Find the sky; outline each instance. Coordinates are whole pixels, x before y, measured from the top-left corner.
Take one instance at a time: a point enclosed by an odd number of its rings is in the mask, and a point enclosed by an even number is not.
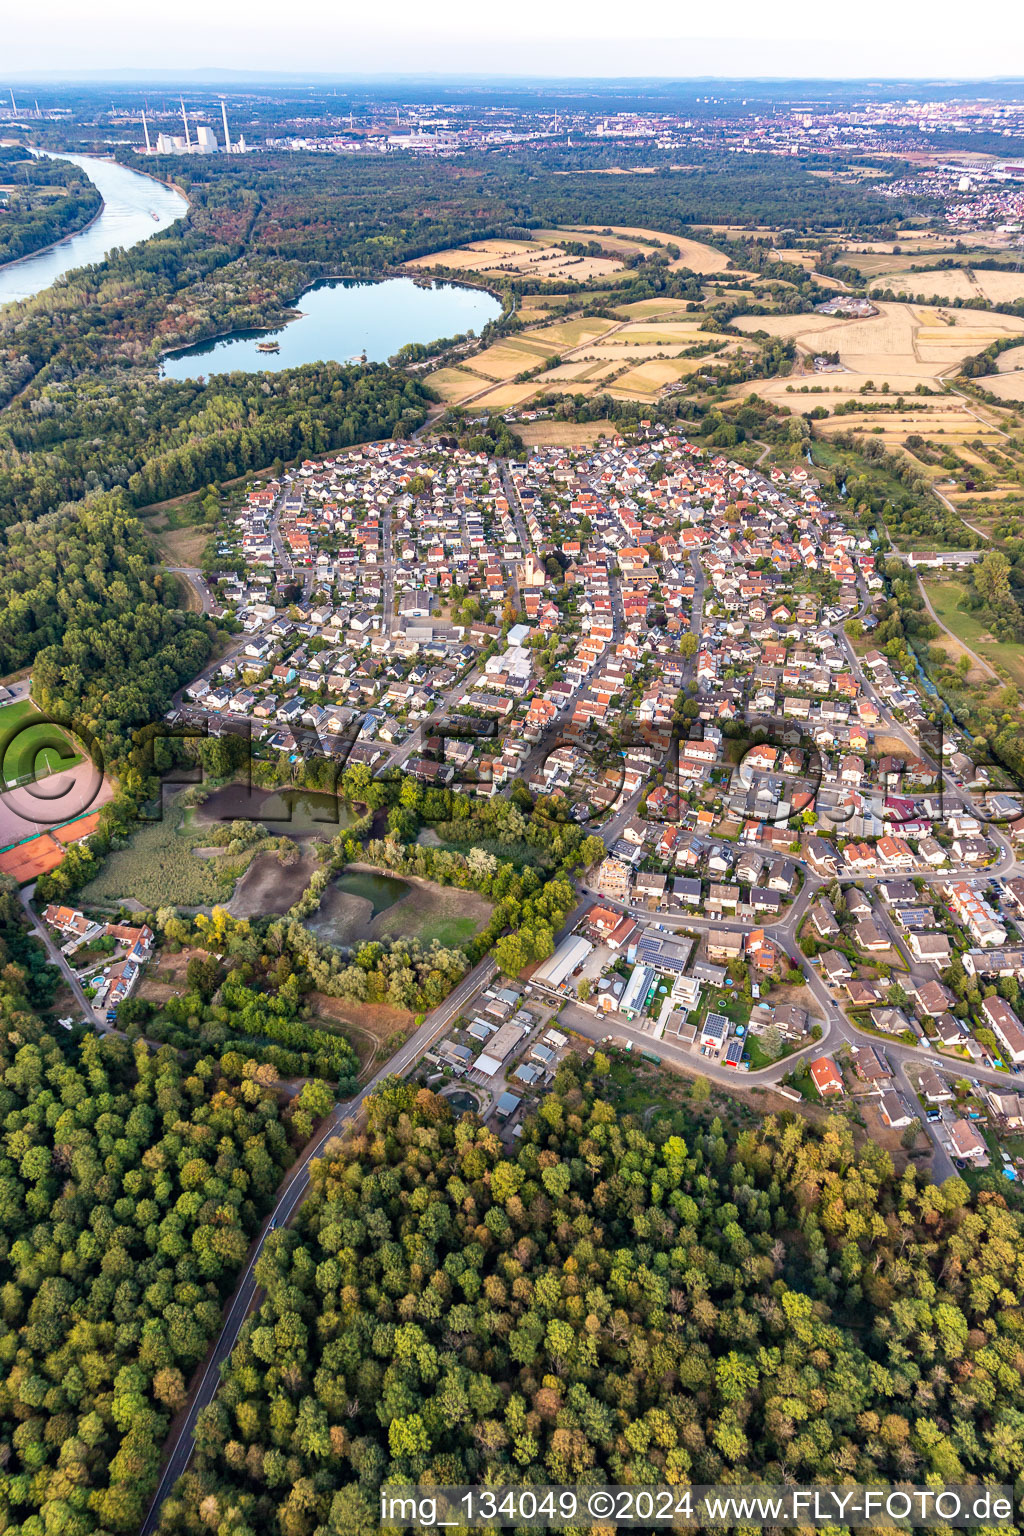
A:
[[[306,0],[291,13],[274,0],[176,0],[155,7],[136,0],[42,0],[13,8],[4,25],[1,76],[15,78],[123,70],[216,68],[348,75],[404,73],[606,77],[936,77],[1024,76],[1024,9],[1017,0],[985,0],[983,25],[971,27],[964,11],[945,0],[894,5],[891,0],[858,0],[856,5],[835,6],[819,0],[729,0],[728,5],[658,4],[635,10],[636,26],[626,26],[631,9],[618,0],[521,0],[489,9],[475,0],[390,0],[382,7],[339,5],[336,0]]]

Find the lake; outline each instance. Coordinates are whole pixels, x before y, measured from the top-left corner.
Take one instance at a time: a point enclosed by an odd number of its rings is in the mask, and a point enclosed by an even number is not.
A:
[[[311,286],[295,301],[301,315],[278,329],[242,332],[207,341],[164,357],[161,376],[177,380],[193,380],[229,371],[277,371],[316,361],[358,361],[364,352],[369,362],[385,361],[407,343],[425,343],[480,329],[501,314],[501,304],[487,291],[439,281],[423,287],[410,278],[393,278],[372,283],[355,279],[330,279]],[[268,353],[257,350],[258,341],[278,341],[280,351]]]
[[[98,217],[88,228],[47,249],[0,268],[0,305],[28,298],[53,284],[65,272],[103,261],[112,248],[129,249],[185,215],[188,205],[184,196],[150,177],[98,157],[71,154],[48,157],[66,159],[79,166],[98,189],[105,203]]]

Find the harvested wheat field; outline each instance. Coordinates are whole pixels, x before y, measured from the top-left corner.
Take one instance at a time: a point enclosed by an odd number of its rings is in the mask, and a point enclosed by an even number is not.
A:
[[[987,298],[993,303],[1012,303],[1024,297],[1024,272],[989,270],[991,271],[975,271],[974,277]]]
[[[543,383],[554,382],[595,380],[604,377],[621,364],[600,359],[598,360],[576,360],[562,364],[546,372],[542,377]]]
[[[967,269],[954,268],[946,270],[940,269],[915,272],[893,273],[875,278],[871,285],[871,290],[889,289],[898,294],[903,294],[912,298],[919,294],[951,301],[957,299],[967,300],[985,297]]]
[[[429,384],[441,397],[446,403],[455,403],[482,388],[479,376],[461,367],[451,367],[439,370],[429,375]]]
[[[804,356],[836,351],[850,377],[842,379],[843,394],[856,395],[864,382],[887,383],[891,392],[908,393],[920,382],[938,389],[941,377],[952,371],[967,357],[982,350],[999,337],[1024,331],[1024,319],[969,310],[943,310],[935,306],[881,301],[877,317],[847,320],[819,316],[737,317],[736,325],[749,333],[763,328],[768,334],[792,338]],[[779,380],[771,380],[759,391],[773,398],[780,398]],[[819,376],[827,390],[827,376]]]
[[[567,446],[590,445],[604,438],[613,439],[618,433],[618,426],[607,419],[583,423],[565,422],[553,420],[543,421],[518,423],[516,430],[527,446]]]
[[[467,359],[464,366],[483,378],[499,382],[510,379],[543,361],[542,356],[529,354],[499,343]]]
[[[482,241],[416,258],[406,264],[409,268],[428,270],[442,268],[491,276],[503,273],[534,277],[544,281],[566,280],[584,283],[593,278],[614,276],[623,270],[622,262],[614,257],[582,257],[568,253],[557,244],[557,231],[550,238],[527,241],[494,240]]]
[[[594,341],[616,327],[617,322],[599,318],[580,317],[559,322],[529,333],[531,342],[544,345],[548,352],[574,349],[588,342]]]
[[[1002,353],[997,360],[996,366],[999,373],[1008,373],[1024,369],[1024,343],[1018,347],[1013,347]]]
[[[1024,371],[997,374],[981,378],[976,381],[981,387],[1003,401],[1017,403],[1024,401]]]
[[[683,375],[694,370],[700,363],[696,360],[650,360],[629,371],[616,381],[609,392],[616,397],[651,399],[665,385],[676,382]]]
[[[689,301],[669,298],[651,298],[620,306],[613,311],[624,320],[642,320],[687,321],[692,313],[687,307]]]
[[[510,407],[520,405],[542,391],[545,386],[538,380],[521,384],[504,383],[487,392],[476,402],[482,410],[506,409]],[[574,389],[574,393],[583,391]]]
[[[606,248],[619,249],[626,253],[644,248],[643,242],[652,241],[661,246],[673,244],[679,248],[681,255],[670,263],[672,269],[685,268],[698,273],[711,273],[725,270],[729,265],[729,259],[726,255],[703,243],[684,237],[644,228],[620,226],[575,226],[570,233],[590,235],[599,239]],[[604,235],[604,228],[610,229],[610,235]]]

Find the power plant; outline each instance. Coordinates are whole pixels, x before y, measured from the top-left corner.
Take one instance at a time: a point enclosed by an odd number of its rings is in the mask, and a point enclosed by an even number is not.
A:
[[[137,152],[146,155],[180,155],[221,153],[242,154],[248,152],[244,136],[239,135],[232,143],[229,127],[225,97],[220,99],[224,138],[223,146],[218,142],[213,128],[204,123],[196,123],[193,137],[183,97],[178,97],[184,133],[176,134],[160,131],[154,145],[151,141],[145,110],[141,113],[144,146],[137,146]]]

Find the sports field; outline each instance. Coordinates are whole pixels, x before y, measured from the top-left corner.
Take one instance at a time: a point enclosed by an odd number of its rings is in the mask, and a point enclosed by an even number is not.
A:
[[[45,719],[29,698],[0,707],[0,788],[4,789],[69,768],[82,761],[82,751],[61,728]]]

